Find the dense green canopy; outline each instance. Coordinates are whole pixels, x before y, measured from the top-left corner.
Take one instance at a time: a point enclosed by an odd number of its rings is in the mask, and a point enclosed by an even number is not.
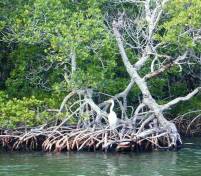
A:
[[[48,109],[57,109],[66,94],[75,89],[92,88],[96,93],[101,92],[105,94],[114,95],[124,90],[130,80],[121,60],[111,27],[112,20],[121,12],[127,9],[127,16],[132,19],[138,14],[139,9],[130,5],[129,3],[120,4],[107,0],[87,0],[83,1],[75,0],[5,0],[0,2],[0,99],[0,126],[7,127],[14,127],[17,125],[25,124],[31,126],[37,125],[53,118],[49,113]],[[160,48],[161,53],[165,53],[175,56],[189,48],[197,56],[197,60],[189,60],[190,64],[182,66],[182,71],[179,66],[175,66],[147,83],[151,86],[151,92],[156,100],[164,102],[173,97],[184,95],[192,90],[200,84],[200,75],[201,71],[200,66],[200,55],[201,47],[200,42],[192,40],[191,33],[183,33],[189,26],[196,30],[200,30],[201,18],[201,2],[198,0],[171,0],[165,8],[166,15],[159,23],[159,29],[155,37],[156,41],[160,41],[165,47]],[[189,104],[179,104],[177,109],[171,112],[171,117],[181,114],[189,110],[201,108],[201,103],[198,97],[194,97]],[[134,87],[128,97],[128,103],[134,106],[138,99],[141,95],[137,87]],[[128,47],[127,51],[132,62],[136,61],[138,57],[138,53]],[[150,62],[144,67],[140,74],[144,75],[150,71]],[[95,97],[96,101],[99,101],[99,97]]]

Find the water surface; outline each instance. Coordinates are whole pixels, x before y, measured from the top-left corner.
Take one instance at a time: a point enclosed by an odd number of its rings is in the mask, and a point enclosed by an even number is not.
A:
[[[177,152],[160,152],[144,153],[136,154],[132,153],[128,154],[117,153],[113,154],[95,153],[63,153],[59,154],[53,153],[44,153],[40,152],[24,153],[15,152],[9,153],[0,153],[0,176],[201,176],[201,137],[200,139],[196,139],[185,141],[186,143],[185,147],[181,150]]]

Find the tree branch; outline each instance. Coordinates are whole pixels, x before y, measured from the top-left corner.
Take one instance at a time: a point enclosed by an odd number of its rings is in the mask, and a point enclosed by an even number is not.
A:
[[[146,75],[145,75],[143,79],[147,80],[151,78],[159,75],[164,72],[164,71],[168,69],[174,65],[173,63],[169,63],[169,64],[164,65],[159,69],[152,72]]]
[[[76,54],[74,49],[71,49],[70,57],[71,61],[71,69],[72,75],[76,70],[77,66],[76,61]]]
[[[121,92],[115,95],[116,98],[122,97],[126,97],[134,85],[135,83],[133,79],[132,78],[130,82],[125,89]]]
[[[201,87],[196,88],[194,91],[193,91],[184,97],[179,97],[171,101],[166,104],[162,105],[159,106],[161,106],[161,110],[163,111],[168,109],[172,106],[180,102],[189,100],[190,99],[195,95],[201,90]]]
[[[121,35],[118,30],[118,28],[122,25],[117,22],[115,21],[114,20],[112,25],[113,27],[113,31],[117,41],[117,43],[119,47],[120,53],[122,57],[122,59],[127,71],[132,78],[133,73],[132,75],[132,71],[133,67],[128,58],[124,48]]]

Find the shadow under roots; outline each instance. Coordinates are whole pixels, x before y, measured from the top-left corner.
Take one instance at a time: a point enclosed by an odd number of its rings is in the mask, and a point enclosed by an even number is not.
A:
[[[93,151],[116,152],[148,152],[158,150],[179,150],[182,146],[178,139],[176,146],[170,145],[170,139],[168,135],[160,136],[157,137],[157,134],[152,133],[152,135],[145,138],[138,137],[131,131],[126,132],[128,133],[123,134],[117,130],[112,130],[108,128],[100,128],[94,129],[95,128],[80,129],[67,127],[63,127],[54,132],[51,128],[44,129],[40,131],[35,131],[31,130],[24,133],[17,134],[15,130],[8,132],[10,133],[2,132],[0,136],[0,145],[2,150],[7,151],[16,151],[14,150],[23,151],[41,151],[50,152],[81,151]]]

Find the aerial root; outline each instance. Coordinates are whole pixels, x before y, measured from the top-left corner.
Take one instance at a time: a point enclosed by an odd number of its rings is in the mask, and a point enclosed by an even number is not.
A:
[[[194,111],[188,112],[175,118],[173,121],[176,125],[178,130],[179,130],[180,134],[187,136],[193,136],[200,135],[201,129],[201,110],[198,110]]]
[[[62,151],[79,151],[83,150],[92,151],[143,151],[163,149],[170,149],[178,147],[178,141],[181,143],[180,137],[175,126],[172,122],[167,122],[165,126],[161,123],[151,110],[141,112],[141,105],[138,111],[132,113],[131,118],[126,118],[124,109],[119,102],[119,109],[122,116],[120,120],[118,117],[118,124],[112,130],[108,122],[108,112],[107,114],[108,105],[107,100],[100,104],[96,104],[92,99],[92,92],[88,90],[84,91],[73,92],[66,96],[63,101],[59,110],[58,115],[65,115],[65,117],[59,124],[55,123],[54,126],[46,124],[37,128],[20,130],[6,130],[0,133],[0,146],[9,150],[37,150],[61,152]],[[76,102],[70,105],[72,106],[65,106],[67,102],[73,96]],[[77,124],[73,126],[68,125],[71,118],[77,119]]]
[[[123,134],[116,129],[112,130],[107,127],[105,129],[101,128],[97,129],[92,128],[82,129],[83,128],[77,129],[73,128],[69,131],[62,130],[53,132],[48,129],[44,129],[39,132],[33,132],[31,131],[24,134],[20,134],[19,136],[5,135],[0,135],[0,142],[3,147],[10,150],[41,150],[50,152],[51,151],[59,152],[64,151],[79,151],[83,150],[90,151],[136,151],[146,151],[162,149],[170,149],[171,140],[170,135],[166,132],[162,132],[160,133],[153,130],[146,130],[138,134],[134,134],[131,130]]]

